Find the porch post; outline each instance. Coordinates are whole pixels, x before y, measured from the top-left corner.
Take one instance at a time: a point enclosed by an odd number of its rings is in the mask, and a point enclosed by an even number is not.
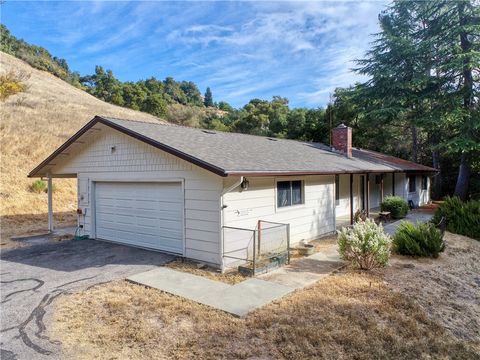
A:
[[[366,173],[366,213],[368,218],[369,216],[369,204],[370,186],[370,180],[369,173]]]
[[[392,172],[392,196],[395,196],[395,174],[396,173]]]
[[[379,176],[381,176],[380,181],[381,179],[380,190],[380,202],[383,202],[384,198],[384,175],[383,173]]]
[[[54,228],[53,219],[53,201],[52,192],[53,194],[52,187],[52,178],[50,174],[49,174],[47,178],[47,186],[48,206],[48,230],[49,232],[53,232]]]
[[[354,222],[354,218],[353,195],[353,174],[350,174],[350,223],[352,226]]]

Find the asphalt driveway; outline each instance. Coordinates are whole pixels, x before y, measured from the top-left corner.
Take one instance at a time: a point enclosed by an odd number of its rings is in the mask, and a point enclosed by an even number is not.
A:
[[[66,293],[78,291],[96,284],[122,278],[154,268],[175,259],[171,255],[91,240],[84,240],[31,246],[2,252],[0,259],[1,292],[0,339],[0,359],[62,359],[60,345],[49,338],[47,329],[52,313],[52,302],[59,296]]]

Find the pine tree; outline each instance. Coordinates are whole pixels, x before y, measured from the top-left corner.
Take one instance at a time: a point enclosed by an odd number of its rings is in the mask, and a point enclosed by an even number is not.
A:
[[[213,96],[210,88],[208,86],[207,88],[204,97],[204,103],[205,107],[213,107],[214,103],[213,102]]]

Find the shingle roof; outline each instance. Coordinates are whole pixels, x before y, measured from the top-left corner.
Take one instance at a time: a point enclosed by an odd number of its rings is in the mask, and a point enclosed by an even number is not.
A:
[[[328,174],[374,172],[434,172],[435,169],[408,161],[372,151],[357,149],[353,149],[353,157],[349,158],[332,150],[324,144],[281,139],[235,133],[230,133],[178,126],[102,117],[97,116],[90,122],[92,126],[99,122],[125,133],[209,170],[222,176],[234,175],[303,174]],[[57,152],[69,146],[67,142],[28,175],[33,177],[39,172],[43,164],[48,164]],[[90,128],[86,125],[82,130]],[[72,138],[81,136],[77,134]]]

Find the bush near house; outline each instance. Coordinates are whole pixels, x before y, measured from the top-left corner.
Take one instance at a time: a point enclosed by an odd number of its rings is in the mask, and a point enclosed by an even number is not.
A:
[[[387,265],[390,257],[390,249],[392,240],[389,235],[385,234],[381,224],[377,224],[372,220],[367,218],[366,220],[355,223],[352,228],[344,227],[340,232],[338,238],[339,252],[342,258],[352,263],[353,266],[362,269],[367,270]]]
[[[436,258],[445,249],[445,245],[442,232],[431,223],[417,223],[416,225],[406,221],[402,221],[395,234],[393,242],[394,251],[401,255],[405,255],[425,257],[432,257]]]
[[[44,192],[46,193],[48,192],[47,183],[44,181],[39,179],[30,184],[29,189],[32,192],[36,193],[40,193]],[[56,188],[55,184],[52,184],[52,192],[56,192]]]
[[[480,240],[480,201],[476,200],[464,201],[457,197],[446,197],[444,202],[438,207],[432,220],[432,223],[437,224],[441,221],[442,217],[447,218],[447,230],[451,232],[455,233],[479,240]]]
[[[387,196],[381,204],[381,211],[389,211],[393,219],[399,219],[404,218],[407,214],[409,209],[408,204],[404,199],[398,196]]]

